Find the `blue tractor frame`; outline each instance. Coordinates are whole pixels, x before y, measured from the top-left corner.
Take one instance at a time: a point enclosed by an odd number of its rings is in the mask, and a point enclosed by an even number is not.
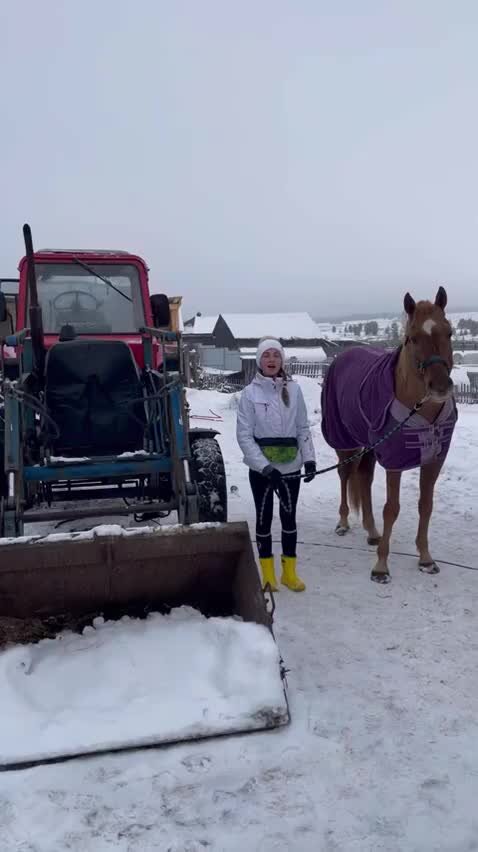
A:
[[[163,517],[172,511],[177,511],[179,524],[227,520],[227,497],[222,459],[215,437],[219,433],[212,429],[188,429],[189,420],[182,373],[182,351],[179,334],[144,327],[141,331],[145,366],[143,374],[160,379],[161,393],[145,394],[144,403],[148,413],[148,432],[144,449],[124,454],[77,459],[55,458],[47,445],[40,442],[38,462],[27,461],[28,436],[38,434],[49,413],[41,398],[25,391],[24,386],[34,367],[32,342],[28,328],[5,340],[8,346],[21,347],[19,381],[2,380],[4,403],[4,471],[5,493],[2,498],[0,534],[5,537],[23,536],[25,524],[132,514],[136,519]],[[216,458],[216,479],[223,494],[215,512],[208,512],[204,491],[209,484],[203,479],[198,483],[201,473],[197,463],[204,448],[211,452],[211,440]],[[155,336],[161,344],[176,340],[180,354],[179,373],[168,373],[165,360],[161,376],[152,367],[152,341]],[[140,484],[160,479],[168,485],[169,499],[151,499],[151,487],[146,498]],[[76,505],[86,501],[95,501],[88,507]],[[123,499],[123,505],[110,501],[116,498]],[[211,488],[217,490],[217,482],[209,482]]]

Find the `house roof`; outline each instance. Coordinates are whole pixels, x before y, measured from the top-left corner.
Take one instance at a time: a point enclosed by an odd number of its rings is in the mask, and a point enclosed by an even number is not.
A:
[[[298,313],[257,313],[235,314],[223,313],[222,316],[235,339],[244,339],[259,338],[268,335],[284,339],[291,339],[295,338],[304,339],[315,338],[319,337],[317,325],[307,312]]]
[[[305,362],[321,362],[326,360],[326,353],[322,347],[305,347],[299,348],[284,346],[286,364],[292,359]],[[241,347],[239,351],[242,359],[255,359],[257,347]]]
[[[193,325],[187,327],[187,333],[191,335],[198,334],[198,335],[211,334],[213,331],[218,319],[218,314],[214,315],[207,315],[195,316]]]

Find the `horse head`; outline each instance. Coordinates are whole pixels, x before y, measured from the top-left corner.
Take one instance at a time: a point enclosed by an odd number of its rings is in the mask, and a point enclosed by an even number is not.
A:
[[[404,298],[404,306],[407,316],[405,335],[405,346],[410,351],[412,369],[416,370],[423,379],[427,393],[432,401],[443,402],[453,394],[453,383],[450,377],[453,361],[453,354],[451,341],[452,333],[451,326],[445,315],[447,296],[445,289],[440,285],[436,295],[435,302],[425,301],[416,302],[408,292]]]

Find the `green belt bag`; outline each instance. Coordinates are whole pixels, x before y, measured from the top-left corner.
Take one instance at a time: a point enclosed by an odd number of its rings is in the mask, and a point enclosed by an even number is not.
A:
[[[260,446],[263,454],[270,463],[282,464],[292,462],[297,458],[298,446],[297,438],[255,438],[256,443]]]

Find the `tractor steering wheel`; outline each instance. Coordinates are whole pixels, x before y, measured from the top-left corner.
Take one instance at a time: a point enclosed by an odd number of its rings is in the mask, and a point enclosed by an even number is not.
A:
[[[79,290],[71,290],[69,291],[65,291],[57,295],[52,301],[52,305],[54,309],[63,310],[68,310],[73,311],[82,309],[79,297],[85,297],[93,302],[93,308],[89,308],[96,311],[103,303],[103,302],[87,291]],[[67,305],[62,306],[57,304],[61,299],[68,296],[73,296],[77,297]],[[89,309],[83,307],[83,309]]]

